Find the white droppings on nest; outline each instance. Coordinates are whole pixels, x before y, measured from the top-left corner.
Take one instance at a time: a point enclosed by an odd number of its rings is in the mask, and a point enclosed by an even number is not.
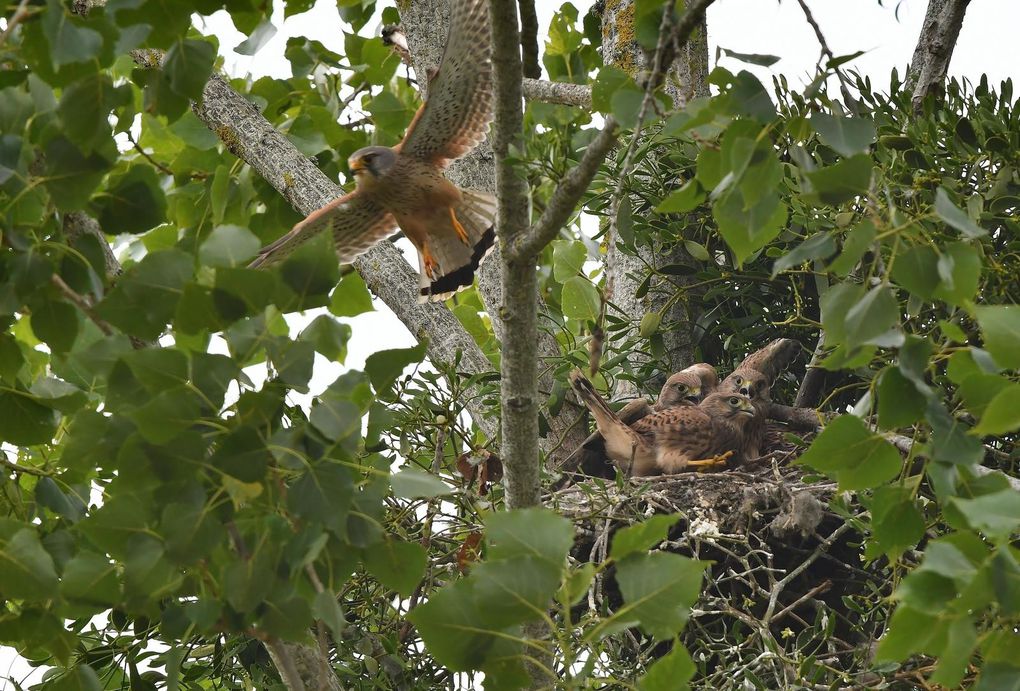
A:
[[[701,516],[691,521],[687,532],[689,537],[719,537],[723,535],[717,523]]]

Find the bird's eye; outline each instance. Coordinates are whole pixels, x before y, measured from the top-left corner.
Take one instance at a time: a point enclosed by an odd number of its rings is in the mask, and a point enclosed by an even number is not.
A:
[[[688,390],[688,387],[685,385],[679,383],[675,385],[678,391],[685,392]]]
[[[739,404],[739,400],[735,397],[734,397],[729,400],[730,404],[735,406]]]
[[[741,385],[743,382],[742,378],[738,376],[734,378],[734,380],[737,385]]]

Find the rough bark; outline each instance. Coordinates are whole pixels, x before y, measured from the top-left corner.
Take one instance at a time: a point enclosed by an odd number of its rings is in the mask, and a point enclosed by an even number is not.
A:
[[[634,329],[619,333],[620,338],[631,337],[642,314],[660,309],[663,301],[677,290],[684,290],[693,281],[686,277],[654,278],[645,298],[636,298],[636,292],[649,269],[672,264],[691,264],[695,262],[679,245],[665,253],[657,241],[626,252],[615,238],[608,248],[606,262],[607,271],[606,297],[618,315],[634,321]],[[679,49],[666,75],[666,90],[679,108],[690,98],[707,95],[709,90],[706,84],[708,57],[704,16],[699,19],[699,27]],[[647,57],[633,36],[634,0],[624,0],[617,3],[607,4],[602,21],[604,59],[635,75],[647,68]],[[694,362],[696,340],[692,326],[700,314],[697,297],[693,292],[683,299],[677,300],[663,317],[662,330],[666,353],[665,370],[675,372]],[[616,397],[632,397],[638,393],[634,383],[620,379],[615,393]],[[648,359],[636,353],[631,360],[636,365]]]
[[[490,4],[493,27],[493,62],[495,98],[495,118],[491,137],[496,160],[496,185],[498,204],[496,231],[502,254],[502,305],[496,317],[502,321],[504,334],[501,362],[501,455],[504,465],[507,502],[511,508],[533,506],[540,502],[538,427],[539,404],[537,382],[537,277],[533,255],[514,252],[511,248],[529,229],[527,182],[515,173],[509,154],[512,148],[519,148],[523,137],[523,107],[522,68],[516,4],[494,0]]]
[[[963,22],[964,16],[970,0],[929,0],[928,6],[916,47],[908,70],[905,84],[908,89],[912,90],[912,104],[915,112],[920,112],[927,95],[941,91]]]
[[[414,0],[401,8],[401,22],[413,60],[416,74],[425,74],[439,66],[448,33],[448,0]],[[465,188],[495,192],[495,164],[491,145],[488,139],[467,155],[452,163],[446,174],[452,181]],[[570,449],[583,440],[584,432],[576,423],[582,409],[570,398],[557,415],[547,415],[549,432],[541,442],[541,448],[550,458],[550,464],[555,467],[564,455],[563,449]],[[502,271],[503,261],[501,249],[497,247],[477,273],[479,295],[490,316],[495,337],[502,343],[505,339],[504,321],[499,317],[503,302]],[[524,79],[524,97],[551,102],[590,107],[591,89],[581,85],[552,83],[534,79]],[[541,363],[561,357],[559,345],[550,333],[539,331],[536,340],[536,356]],[[539,391],[548,396],[554,385],[551,367],[540,367]],[[544,308],[539,300],[540,310]]]

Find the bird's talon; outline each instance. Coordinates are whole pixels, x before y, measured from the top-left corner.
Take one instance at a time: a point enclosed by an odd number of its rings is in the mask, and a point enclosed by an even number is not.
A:
[[[456,217],[453,207],[450,207],[449,211],[452,224],[459,238],[464,245],[470,245],[467,233]]]
[[[733,455],[733,451],[726,451],[726,452],[712,458],[699,460],[694,460],[687,463],[687,468],[693,469],[699,472],[707,472],[712,470],[719,466],[724,468],[728,465],[727,460]]]
[[[422,262],[426,275],[430,280],[434,279],[436,273],[439,269],[439,265],[429,250],[425,248],[422,253]]]

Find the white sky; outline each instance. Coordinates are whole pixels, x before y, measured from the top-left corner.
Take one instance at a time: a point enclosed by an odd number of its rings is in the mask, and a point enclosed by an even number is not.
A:
[[[716,46],[744,53],[775,54],[782,59],[767,69],[724,58],[718,63],[731,70],[748,69],[756,74],[770,91],[772,74],[786,74],[792,87],[811,81],[819,53],[818,43],[796,0],[718,0],[708,11],[711,66],[715,64]],[[838,55],[864,50],[868,52],[847,66],[871,77],[873,86],[880,90],[887,86],[891,67],[899,67],[901,78],[912,53],[927,4],[924,0],[901,0],[896,18],[897,0],[885,0],[883,8],[874,0],[807,0],[833,52]],[[970,4],[949,71],[952,76],[967,78],[976,84],[984,72],[994,88],[1007,76],[1020,83],[1020,54],[1015,35],[1020,23],[1020,0],[981,0]],[[207,19],[206,30],[219,35],[226,71],[231,75],[290,77],[290,65],[283,56],[287,38],[301,35],[321,41],[327,47],[341,53],[343,48],[335,0],[319,0],[310,12],[283,20],[283,2],[274,0],[274,22],[280,31],[254,57],[240,56],[231,50],[245,38],[234,29],[225,11]],[[367,355],[379,349],[413,346],[413,339],[399,321],[377,300],[377,311],[350,320],[353,330],[346,367],[361,368]],[[40,680],[42,670],[34,670],[8,648],[0,647],[0,688],[4,688],[4,678]],[[313,394],[319,392],[345,368],[317,357]],[[540,43],[546,33],[551,16],[562,3],[536,0],[540,22]],[[293,327],[303,326],[318,313],[289,317]],[[588,0],[574,2],[582,17],[592,3]],[[365,33],[377,34],[378,20],[366,26]]]

